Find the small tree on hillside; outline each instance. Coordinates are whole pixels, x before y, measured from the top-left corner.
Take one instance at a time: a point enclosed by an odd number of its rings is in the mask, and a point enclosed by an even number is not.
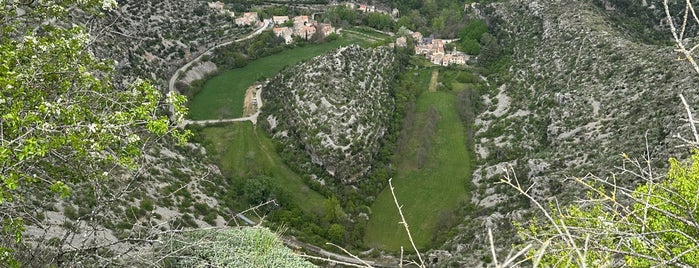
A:
[[[182,120],[186,110],[183,106],[184,98],[176,94],[169,94],[164,98],[160,92],[147,82],[139,80],[125,88],[115,88],[110,79],[113,70],[110,64],[95,57],[90,51],[91,36],[83,26],[73,26],[68,14],[77,10],[91,15],[117,7],[114,0],[67,1],[47,0],[42,1],[0,1],[0,221],[4,227],[0,230],[0,266],[40,266],[72,263],[76,256],[101,256],[106,259],[119,257],[107,252],[106,246],[118,243],[137,243],[135,236],[101,243],[86,237],[102,236],[84,222],[109,223],[109,217],[118,214],[110,209],[111,204],[122,200],[144,172],[147,163],[143,155],[145,150],[161,140],[168,139],[174,142],[184,142],[189,133],[173,129],[173,123],[164,112],[168,106],[173,107],[172,119]],[[70,230],[60,237],[52,237],[59,223],[45,219],[44,210],[56,210],[57,197],[68,198],[78,191],[87,198],[61,201],[89,203],[90,211],[78,211],[75,222],[64,222],[62,229]],[[25,243],[24,232],[29,223],[36,228],[31,230],[40,237],[31,244]],[[72,217],[69,209],[62,214]],[[92,258],[98,263],[105,259]],[[79,234],[80,240],[71,240]]]

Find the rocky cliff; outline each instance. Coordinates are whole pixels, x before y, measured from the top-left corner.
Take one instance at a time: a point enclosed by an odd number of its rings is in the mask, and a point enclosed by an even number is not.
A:
[[[532,185],[531,193],[537,198],[567,203],[580,195],[580,187],[568,179],[589,174],[608,178],[622,163],[620,154],[624,153],[637,158],[650,157],[653,167],[660,171],[666,167],[668,157],[686,154],[686,149],[675,147],[682,143],[674,135],[683,133],[687,138],[686,114],[678,96],[682,92],[694,108],[698,102],[697,85],[699,81],[686,62],[679,61],[672,45],[652,45],[626,33],[626,28],[613,20],[614,10],[592,1],[560,1],[548,0],[528,1],[512,0],[489,5],[490,19],[503,45],[510,48],[511,59],[506,67],[489,81],[497,88],[482,98],[489,109],[476,118],[476,152],[479,164],[473,175],[473,183],[480,189],[474,192],[472,201],[482,211],[477,219],[468,218],[460,228],[460,235],[445,245],[445,249],[457,254],[444,262],[478,263],[485,254],[482,249],[486,244],[485,227],[492,227],[504,248],[510,245],[513,232],[512,221],[525,221],[534,209],[529,208],[529,202],[504,185],[496,183],[506,174],[515,175],[525,187]],[[634,176],[618,173],[617,182],[626,185],[635,185]],[[670,42],[669,30],[665,36]]]
[[[374,155],[380,148],[382,138],[386,132],[388,121],[392,115],[394,107],[394,101],[389,91],[396,69],[395,55],[388,48],[364,49],[357,46],[351,46],[339,49],[283,71],[271,79],[263,92],[264,105],[263,122],[274,138],[282,141],[285,145],[285,149],[308,158],[312,163],[321,167],[327,173],[345,183],[353,182],[370,169]],[[312,174],[310,168],[308,174]]]
[[[152,80],[165,85],[166,81],[175,70],[185,63],[218,43],[234,39],[247,29],[235,25],[233,16],[225,10],[209,7],[206,1],[182,0],[148,1],[129,1],[123,0],[119,2],[118,9],[111,11],[96,19],[90,17],[86,18],[79,18],[90,14],[76,14],[80,21],[86,20],[95,40],[95,51],[101,57],[114,59],[119,76],[123,76],[127,82],[136,77]]]

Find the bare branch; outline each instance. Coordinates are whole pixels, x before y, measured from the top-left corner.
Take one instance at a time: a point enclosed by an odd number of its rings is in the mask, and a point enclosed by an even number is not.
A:
[[[399,213],[401,220],[400,225],[401,223],[404,227],[407,233],[410,242],[418,257],[420,263],[419,264],[420,267],[425,267],[425,265],[421,255],[414,242],[410,231],[409,226],[403,214],[401,206],[398,202],[397,198],[395,194],[393,185],[392,184],[392,178],[388,180],[389,184],[389,188],[393,197],[396,206],[399,212]]]

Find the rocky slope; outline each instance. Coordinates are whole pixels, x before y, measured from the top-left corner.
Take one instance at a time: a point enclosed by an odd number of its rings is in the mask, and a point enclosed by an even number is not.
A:
[[[307,157],[312,163],[321,167],[324,171],[345,183],[353,182],[370,169],[374,155],[380,147],[382,138],[387,129],[387,123],[395,107],[389,88],[396,70],[395,55],[388,48],[364,49],[357,46],[349,46],[312,59],[298,66],[284,70],[264,88],[263,95],[265,102],[263,120],[273,137],[282,141],[286,146],[285,150],[292,150]]]
[[[128,77],[138,77],[155,81],[159,84],[166,85],[167,78],[179,67],[189,60],[197,56],[216,44],[228,40],[234,39],[247,29],[236,26],[232,16],[227,11],[209,7],[207,1],[193,0],[138,1],[120,0],[118,9],[107,13],[102,18],[89,20],[92,35],[96,39],[95,50],[98,55],[115,60],[118,73],[125,76],[127,81],[133,80]]]
[[[491,82],[498,85],[482,99],[489,109],[476,118],[476,150],[479,166],[473,173],[473,182],[479,189],[473,196],[472,202],[480,207],[482,216],[460,226],[461,233],[444,247],[456,256],[442,258],[444,262],[478,263],[486,253],[481,251],[486,244],[485,227],[493,228],[500,245],[510,245],[513,229],[509,222],[524,219],[530,214],[529,202],[521,198],[506,186],[497,183],[507,168],[526,187],[533,184],[531,192],[535,197],[548,200],[555,198],[564,203],[571,201],[581,192],[578,186],[566,178],[585,176],[589,173],[607,178],[622,162],[619,155],[623,153],[639,158],[649,155],[655,168],[662,172],[669,156],[681,156],[686,150],[675,147],[681,143],[674,135],[681,132],[687,138],[686,115],[677,94],[683,93],[694,108],[699,101],[697,94],[698,76],[690,70],[686,62],[678,61],[672,46],[648,45],[623,33],[623,27],[612,23],[610,12],[590,1],[559,1],[547,0],[529,1],[513,0],[490,5],[491,17],[504,43],[512,48],[511,65]],[[621,174],[616,179],[621,184],[634,185],[634,178],[627,174]]]
[[[134,161],[139,163],[140,168],[135,170],[112,170],[104,173],[105,181],[83,181],[70,185],[74,193],[69,198],[60,199],[54,194],[37,191],[25,194],[31,198],[13,203],[12,209],[28,218],[24,240],[37,247],[25,250],[35,265],[40,266],[65,259],[97,266],[111,266],[120,261],[145,254],[145,249],[152,249],[152,242],[160,239],[172,229],[237,225],[236,212],[221,201],[231,187],[218,170],[206,157],[206,152],[200,145],[190,144],[179,146],[172,140],[151,141],[143,149],[143,155]],[[119,1],[118,9],[99,16],[74,10],[66,23],[85,24],[94,43],[91,48],[98,57],[116,64],[115,81],[123,85],[139,77],[153,80],[153,84],[165,90],[166,80],[183,62],[223,40],[233,39],[248,29],[236,27],[229,14],[209,7],[206,1],[190,0],[166,0],[162,1]],[[104,258],[93,259],[97,255]]]

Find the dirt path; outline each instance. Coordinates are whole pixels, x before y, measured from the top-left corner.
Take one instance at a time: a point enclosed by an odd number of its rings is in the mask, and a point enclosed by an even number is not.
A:
[[[244,102],[243,117],[248,117],[254,115],[257,110],[257,101],[256,94],[257,88],[259,84],[255,83],[246,89],[246,93],[245,95]]]
[[[437,86],[439,71],[435,69],[435,70],[432,71],[431,78],[429,85],[429,92],[436,92],[437,90]]]
[[[246,102],[248,98],[248,93],[250,96],[250,104],[254,109],[251,110],[251,114],[238,118],[221,119],[201,120],[183,120],[178,127],[182,128],[186,126],[191,124],[203,126],[220,123],[251,121],[255,126],[257,122],[263,105],[261,97],[262,92],[261,88],[257,89],[256,84],[252,86],[252,90],[248,89],[246,92]],[[251,104],[253,99],[255,99],[256,105]]]

